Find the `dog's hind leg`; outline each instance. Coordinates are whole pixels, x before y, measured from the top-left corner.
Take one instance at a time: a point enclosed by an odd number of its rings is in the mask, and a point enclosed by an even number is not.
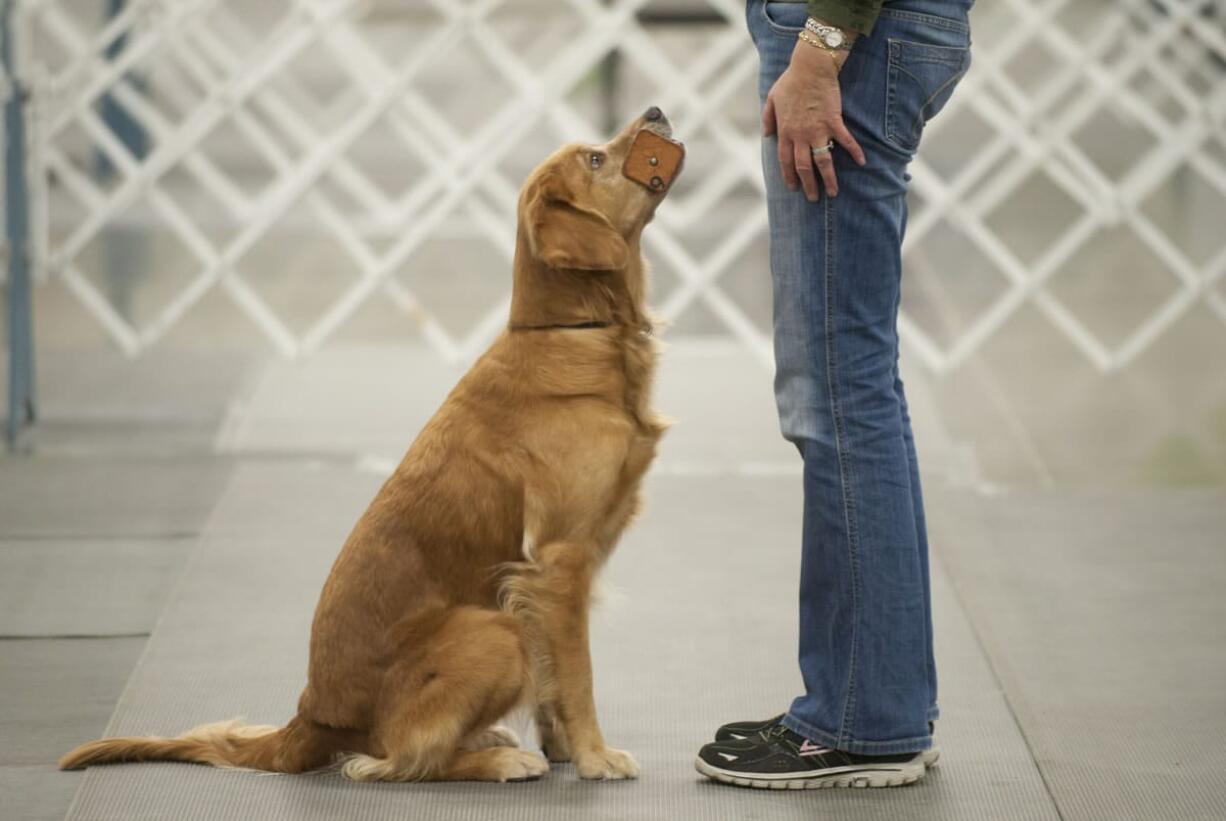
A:
[[[480,780],[503,781],[536,778],[548,771],[548,764],[541,755],[505,745],[467,750],[463,748],[529,696],[527,661],[517,622],[504,613],[472,607],[459,607],[440,619],[435,630],[401,660],[387,670],[372,735],[384,757],[352,756],[342,765],[343,775],[356,780]]]
[[[438,780],[516,781],[533,780],[547,773],[550,765],[541,755],[525,750],[507,747],[490,747],[485,749],[460,753],[448,766]]]
[[[464,740],[460,746],[463,751],[474,751],[494,747],[507,747],[516,748],[520,746],[519,736],[512,730],[504,725],[498,724],[477,731]]]
[[[540,704],[536,714],[536,726],[542,750],[549,761],[557,763],[569,762],[571,758],[570,746],[565,733],[565,729],[557,714],[556,709],[550,705]]]

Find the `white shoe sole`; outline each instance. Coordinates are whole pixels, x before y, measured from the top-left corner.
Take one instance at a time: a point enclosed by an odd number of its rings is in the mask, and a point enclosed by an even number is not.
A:
[[[695,761],[696,770],[703,775],[724,783],[748,787],[779,790],[790,789],[815,789],[840,787],[855,788],[878,788],[902,786],[920,781],[926,773],[925,764],[917,758],[907,762],[879,765],[869,769],[864,766],[852,766],[840,768],[832,768],[820,775],[812,775],[798,778],[787,774],[775,776],[759,774],[749,775],[723,769],[709,764],[700,758]]]

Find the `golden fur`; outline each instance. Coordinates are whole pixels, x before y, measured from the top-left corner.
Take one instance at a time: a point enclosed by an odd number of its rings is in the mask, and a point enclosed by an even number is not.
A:
[[[283,728],[241,726],[236,722],[205,725],[176,738],[112,738],[81,745],[60,760],[65,769],[119,761],[175,760],[294,773],[341,762],[344,775],[359,780],[518,780],[538,777],[549,769],[544,756],[518,748],[514,735],[494,724],[516,706],[534,710],[545,753],[553,761],[573,760],[582,778],[633,778],[639,771],[631,755],[607,746],[596,719],[588,643],[588,614],[594,578],[639,506],[639,485],[666,425],[648,406],[656,351],[645,306],[646,278],[639,238],[662,196],[622,177],[620,170],[630,143],[641,128],[663,131],[666,123],[639,118],[605,146],[566,146],[550,157],[529,177],[521,193],[510,324],[447,397],[353,529],[324,586],[312,627],[308,681],[294,718]],[[605,157],[594,169],[593,153]]]

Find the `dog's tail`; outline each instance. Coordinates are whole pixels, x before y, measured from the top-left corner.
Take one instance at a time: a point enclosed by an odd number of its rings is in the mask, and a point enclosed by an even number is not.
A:
[[[175,738],[147,737],[121,737],[96,740],[79,746],[60,759],[59,765],[62,770],[78,769],[100,764],[151,761],[175,761],[201,763],[222,767],[237,767],[288,773],[303,772],[328,765],[342,747],[336,743],[335,731],[296,717],[283,728],[261,725],[246,725],[237,720],[201,725]]]

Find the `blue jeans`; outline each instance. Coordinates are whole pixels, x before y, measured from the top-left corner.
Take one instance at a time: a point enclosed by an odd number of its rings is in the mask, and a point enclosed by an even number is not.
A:
[[[797,446],[804,463],[804,508],[800,600],[799,660],[806,692],[794,700],[783,722],[788,728],[820,744],[863,755],[922,751],[933,743],[926,723],[938,717],[937,680],[933,651],[927,540],[918,468],[903,385],[899,377],[897,319],[900,300],[901,247],[906,219],[907,164],[917,149],[924,123],[938,112],[969,65],[969,0],[887,0],[872,34],[857,41],[840,74],[845,123],[867,155],[867,166],[859,167],[841,147],[833,149],[840,194],[811,203],[783,183],[774,137],[763,141],[762,156],[767,191],[774,300],[775,392],[783,436]],[[759,89],[762,100],[786,67],[807,13],[805,4],[749,0],[746,17],[761,60]]]

